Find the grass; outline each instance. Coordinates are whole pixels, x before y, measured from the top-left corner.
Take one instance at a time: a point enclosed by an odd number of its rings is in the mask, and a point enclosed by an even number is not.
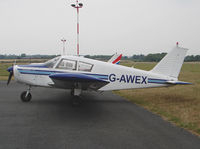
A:
[[[0,63],[13,63],[11,64],[15,63],[15,61],[18,63],[35,63],[44,62],[48,60],[49,59],[0,59]]]
[[[160,115],[164,119],[170,121],[180,127],[187,129],[196,134],[200,135],[200,77],[200,63],[184,63],[182,70],[178,79],[181,80],[194,83],[193,85],[185,86],[186,85],[180,86],[176,86],[165,88],[158,88],[142,89],[128,90],[116,91],[114,92],[126,98],[132,102],[141,106],[155,113]],[[135,68],[143,69],[148,70],[152,69],[155,63],[140,63],[126,62],[121,63],[126,66],[130,66],[133,64]]]
[[[7,80],[8,78],[9,72],[7,72],[7,68],[11,66],[15,63],[15,60],[11,59],[5,59],[0,60],[0,80]],[[30,59],[32,60],[28,59],[20,59],[16,61],[17,66],[18,65],[21,65],[31,63],[40,63],[46,61],[46,59]]]
[[[9,72],[7,70],[8,67],[12,66],[13,63],[0,63],[0,80],[7,80],[8,78]],[[17,63],[20,64],[25,64],[23,63]]]

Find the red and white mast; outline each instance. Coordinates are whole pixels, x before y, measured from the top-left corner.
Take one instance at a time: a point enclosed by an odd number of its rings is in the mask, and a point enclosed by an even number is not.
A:
[[[63,43],[63,55],[67,54],[65,52],[65,45],[66,39],[62,38],[61,40]]]
[[[179,42],[176,42],[176,46],[179,47]]]
[[[78,0],[76,0],[76,4],[71,4],[71,6],[77,9],[77,54],[79,57],[79,8],[82,8],[83,6],[83,4],[78,2]]]

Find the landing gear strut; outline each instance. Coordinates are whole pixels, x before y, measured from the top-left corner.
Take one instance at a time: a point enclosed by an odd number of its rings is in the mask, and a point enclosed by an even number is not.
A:
[[[31,100],[32,96],[30,92],[31,88],[31,86],[29,86],[27,91],[23,91],[21,94],[21,98],[22,102],[29,102]]]
[[[80,96],[82,90],[80,89],[72,89],[71,92],[71,94],[73,97],[71,101],[71,102],[73,106],[77,106],[81,104],[82,102],[82,100]]]

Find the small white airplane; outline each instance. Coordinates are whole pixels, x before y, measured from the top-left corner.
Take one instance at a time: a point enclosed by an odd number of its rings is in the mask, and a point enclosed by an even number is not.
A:
[[[7,69],[10,73],[7,84],[9,83],[14,73],[15,81],[28,85],[28,90],[21,93],[21,99],[23,102],[27,102],[31,100],[31,87],[34,86],[67,89],[71,90],[71,94],[75,97],[73,101],[76,103],[80,103],[80,98],[78,98],[81,94],[81,92],[86,90],[101,91],[123,90],[126,89],[147,88],[158,87],[164,87],[176,85],[186,85],[191,83],[186,82],[178,81],[178,76],[180,72],[187,50],[186,48],[175,47],[172,51],[167,54],[152,70],[146,71],[119,65],[115,65],[120,61],[122,55],[114,55],[109,62],[104,62],[87,58],[75,56],[60,56],[50,60],[44,63],[37,64],[21,65],[15,65]]]

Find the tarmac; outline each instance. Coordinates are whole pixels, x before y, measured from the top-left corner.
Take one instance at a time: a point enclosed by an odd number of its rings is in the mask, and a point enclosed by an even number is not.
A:
[[[69,91],[46,88],[33,88],[31,93],[33,98],[30,102],[26,103],[21,102],[20,95],[22,91],[26,90],[26,86],[12,82],[7,86],[5,81],[0,81],[0,149],[200,149],[200,138],[181,128],[179,128],[168,122],[164,121],[161,117],[151,113],[143,108],[129,102],[121,97],[115,95],[111,92],[98,93],[94,92],[84,92],[81,98],[85,101],[79,106],[75,107],[71,105],[70,99],[72,98]]]

